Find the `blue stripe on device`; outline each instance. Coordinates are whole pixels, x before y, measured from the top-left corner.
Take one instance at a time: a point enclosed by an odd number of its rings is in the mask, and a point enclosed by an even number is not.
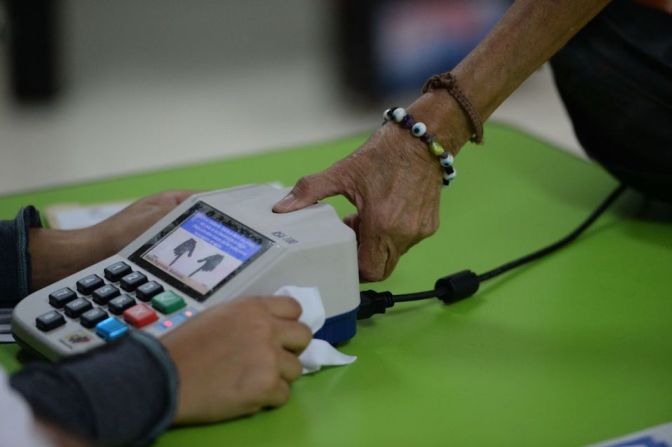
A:
[[[345,342],[353,337],[356,333],[357,312],[358,308],[352,310],[326,319],[324,326],[314,334],[315,338],[321,339],[326,341],[333,345],[337,345]]]

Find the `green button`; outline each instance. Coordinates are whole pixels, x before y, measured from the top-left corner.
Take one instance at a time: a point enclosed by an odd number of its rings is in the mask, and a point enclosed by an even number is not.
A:
[[[153,298],[151,302],[152,306],[159,311],[165,314],[168,314],[176,311],[186,306],[186,303],[182,297],[171,291],[164,291]]]

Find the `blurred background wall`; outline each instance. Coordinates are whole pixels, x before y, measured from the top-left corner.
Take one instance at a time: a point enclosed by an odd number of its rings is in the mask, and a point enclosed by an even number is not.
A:
[[[371,130],[379,124],[381,111],[389,104],[406,104],[415,96],[427,74],[451,68],[487,31],[508,6],[507,0],[375,0],[300,0],[270,1],[194,0],[187,2],[152,0],[3,0],[0,19],[0,194],[269,150]],[[516,124],[573,151],[578,147],[551,83],[547,68],[535,74],[493,117]]]

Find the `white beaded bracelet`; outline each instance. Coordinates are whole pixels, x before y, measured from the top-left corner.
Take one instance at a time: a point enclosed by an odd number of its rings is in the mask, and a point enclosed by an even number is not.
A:
[[[392,121],[398,124],[402,127],[410,130],[411,135],[420,139],[427,144],[431,153],[438,157],[444,172],[442,180],[444,186],[448,186],[452,180],[456,177],[457,173],[453,165],[454,160],[454,156],[443,147],[436,139],[433,135],[429,133],[425,124],[421,122],[416,122],[412,116],[404,109],[400,107],[387,108],[383,114],[384,123]]]

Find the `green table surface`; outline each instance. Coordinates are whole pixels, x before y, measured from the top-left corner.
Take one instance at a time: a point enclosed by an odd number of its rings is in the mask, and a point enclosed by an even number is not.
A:
[[[672,268],[672,218],[630,192],[574,245],[547,258],[484,285],[475,297],[447,307],[436,300],[397,305],[386,314],[359,323],[357,336],[341,349],[360,358],[350,366],[331,368],[298,380],[292,387],[292,399],[284,407],[239,420],[207,426],[173,429],[159,439],[158,446],[278,445],[287,446],[473,445],[478,446],[575,446],[602,440],[672,420],[672,294],[669,281]],[[467,147],[457,160],[458,178],[443,194],[440,231],[405,254],[391,278],[373,288],[401,293],[429,289],[437,277],[466,268],[481,272],[551,241],[571,230],[615,187],[616,182],[596,166],[551,148],[548,144],[507,126],[489,124],[486,147]],[[18,207],[32,203],[39,207],[65,202],[96,203],[132,198],[171,188],[216,189],[247,183],[278,181],[290,185],[302,175],[321,170],[353,150],[366,137],[352,137],[236,159],[222,160],[4,197],[0,199],[0,218],[13,217]],[[11,369],[18,367],[16,346],[0,347],[0,363]],[[353,209],[343,198],[329,199],[343,216]]]

